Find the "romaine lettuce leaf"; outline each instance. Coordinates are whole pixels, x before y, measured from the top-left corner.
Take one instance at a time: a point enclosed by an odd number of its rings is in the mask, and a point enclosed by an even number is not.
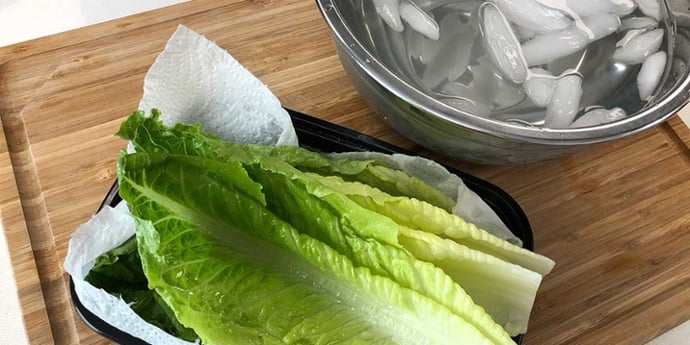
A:
[[[287,146],[282,150],[275,150],[262,146],[241,145],[225,143],[208,137],[194,126],[177,125],[173,128],[165,128],[154,118],[145,118],[136,115],[123,125],[120,132],[126,138],[133,138],[138,151],[161,151],[178,154],[190,154],[225,162],[235,160],[245,165],[251,177],[262,186],[270,210],[299,230],[329,245],[353,261],[358,267],[369,267],[373,273],[392,279],[404,287],[412,289],[437,301],[471,322],[496,344],[513,344],[508,334],[499,326],[492,322],[490,316],[480,307],[444,272],[431,264],[418,260],[398,244],[398,225],[386,217],[361,207],[341,193],[335,193],[305,175],[289,163],[308,162],[311,167],[321,164],[332,166],[344,166],[338,171],[349,171],[347,162],[323,163],[324,158],[315,153]],[[366,165],[387,181],[405,180],[405,174],[392,172],[383,167]],[[416,182],[408,176],[406,185],[414,186]],[[282,155],[289,150],[293,155]],[[361,160],[352,166],[363,164]],[[305,158],[294,158],[303,154]]]
[[[349,180],[370,184],[393,195],[403,195],[423,200],[449,211],[453,208],[455,202],[440,191],[428,185],[418,178],[388,167],[375,160],[358,160],[330,159],[318,153],[299,147],[287,146],[243,145],[224,141],[209,133],[201,131],[200,126],[196,125],[177,124],[173,127],[167,127],[159,120],[160,114],[158,110],[153,109],[151,117],[146,117],[144,111],[136,111],[128,119],[123,122],[117,134],[123,138],[132,141],[136,150],[143,152],[154,152],[161,151],[203,156],[209,158],[223,160],[229,156],[246,158],[261,156],[277,157],[300,170],[316,172],[329,175],[334,174]]]
[[[527,332],[530,315],[542,277],[537,273],[499,259],[495,257],[476,250],[470,249],[451,240],[444,239],[434,234],[402,227],[400,241],[405,248],[418,258],[432,263],[443,270],[465,289],[474,301],[485,309],[493,319],[507,331],[512,337]]]
[[[125,289],[144,290],[147,286],[147,281],[141,268],[141,262],[137,253],[137,244],[135,238],[132,237],[121,245],[98,257],[95,262],[93,267],[84,279],[93,285],[104,289],[109,292],[120,291]]]
[[[239,165],[195,157],[140,153],[121,156],[117,163],[120,192],[138,219],[137,238],[144,271],[151,287],[171,306],[180,322],[195,329],[204,344],[486,344],[492,344],[475,327],[440,304],[387,278],[372,274],[368,268],[354,266],[350,259],[307,234],[302,234],[267,210],[261,202],[246,192],[254,190],[245,173],[235,172]]]
[[[314,160],[303,160],[299,158],[290,158],[288,161],[297,168],[304,171],[310,171],[325,175],[335,175],[349,181],[356,181],[373,186],[392,195],[413,197],[449,211],[454,207],[455,201],[445,195],[440,191],[428,185],[420,179],[398,170],[385,166],[382,162],[373,160],[349,160],[341,159],[335,160],[324,158],[324,162],[319,166],[311,164]],[[275,147],[277,152],[286,151],[285,147]],[[285,155],[285,157],[299,157],[291,155]],[[312,154],[319,154],[310,152]]]
[[[402,225],[451,239],[470,248],[478,250],[544,275],[548,274],[552,270],[555,263],[548,258],[512,244],[476,227],[474,224],[467,222],[463,219],[431,204],[412,198],[392,196],[382,191],[365,184],[345,181],[337,177],[326,177],[315,174],[311,176],[336,191],[346,195],[362,206],[387,216]]]
[[[446,196],[456,204],[450,210],[446,207],[440,207],[467,220],[498,237],[522,247],[522,241],[510,231],[493,209],[476,193],[471,190],[460,177],[450,172],[447,168],[436,162],[422,157],[397,153],[387,154],[376,152],[352,151],[354,152],[329,153],[324,155],[333,160],[341,160],[350,161],[352,165],[358,161],[376,161],[396,171],[401,171],[424,182],[424,190],[429,186]],[[406,196],[429,202],[429,200],[424,198],[409,194],[401,196]],[[431,202],[435,207],[440,205],[436,203]],[[393,195],[399,195],[395,193],[387,193]]]
[[[400,226],[389,218],[363,208],[358,205],[343,194],[335,192],[313,179],[299,171],[288,166],[275,164],[273,160],[265,160],[261,163],[250,165],[248,169],[250,177],[263,186],[268,209],[303,232],[329,245],[340,253],[346,255],[357,266],[367,267],[375,274],[392,279],[404,287],[412,289],[438,302],[472,323],[488,338],[496,344],[509,344],[513,343],[504,329],[495,324],[481,307],[477,306],[460,285],[456,283],[442,270],[432,264],[420,260],[401,247],[398,241]],[[386,242],[378,240],[369,234],[381,231],[396,235],[392,241],[388,237]]]
[[[148,289],[148,283],[143,271],[135,236],[131,238],[121,245],[109,251],[98,257],[93,267],[84,279],[94,286],[103,289],[113,295],[122,299],[129,304],[130,308],[143,319],[172,335],[185,340],[193,341],[199,338],[193,330],[183,326],[175,317],[172,311],[155,291]]]
[[[339,176],[349,181],[357,181],[371,185],[391,195],[412,197],[453,213],[462,214],[484,225],[486,230],[499,237],[519,245],[521,241],[507,229],[503,223],[478,196],[467,189],[459,178],[449,173],[439,165],[433,162],[402,155],[388,155],[376,153],[354,152],[325,155],[294,146],[240,145],[223,141],[210,133],[201,131],[200,126],[180,124],[168,128],[159,120],[160,112],[152,108],[151,117],[147,117],[143,111],[136,111],[126,120],[122,124],[117,134],[123,138],[131,141],[135,149],[140,152],[155,152],[159,151],[203,156],[221,161],[229,157],[241,157],[244,161],[268,156],[279,158],[302,171],[310,171],[325,175]],[[423,179],[413,175],[411,171],[422,172],[426,175]],[[471,205],[456,204],[456,200],[471,201]],[[438,189],[428,184],[425,180],[440,184]],[[395,167],[412,169],[408,173]]]
[[[484,252],[470,248],[455,241],[442,238],[434,233],[417,230],[401,226],[399,230],[399,240],[403,247],[413,254],[416,258],[430,262],[443,270],[467,292],[475,302],[484,308],[498,324],[502,326],[512,336],[526,332],[530,314],[542,276],[537,273],[517,265],[505,261]],[[387,215],[405,225],[429,228],[422,222],[409,220],[418,219],[412,207],[420,208],[416,200],[400,197],[393,197],[367,185],[344,181],[337,177],[327,177],[309,173],[309,176],[329,187],[348,196],[360,204]],[[442,214],[442,209],[436,212]],[[474,243],[469,240],[469,246]]]

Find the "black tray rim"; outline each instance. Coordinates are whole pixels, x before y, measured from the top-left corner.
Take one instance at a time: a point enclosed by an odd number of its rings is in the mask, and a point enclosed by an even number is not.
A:
[[[416,155],[413,152],[370,136],[300,112],[291,109],[285,108],[290,116],[298,136],[301,146],[314,150],[334,152],[357,151],[373,151],[390,154],[396,153],[410,155]],[[533,234],[528,218],[517,202],[505,191],[499,187],[487,181],[459,170],[446,164],[438,163],[445,167],[448,171],[460,177],[470,189],[476,192],[499,216],[513,232],[518,231],[515,235],[523,241],[523,247],[529,250],[534,250]],[[94,314],[82,304],[76,292],[73,279],[69,276],[70,294],[75,310],[84,323],[95,332],[104,337],[123,345],[151,345],[145,341],[115,327]],[[106,206],[115,207],[121,200],[118,191],[118,184],[115,180],[97,210],[99,211]],[[323,146],[317,148],[313,141],[326,143],[331,150],[324,150]],[[524,334],[513,338],[518,345],[523,343]]]

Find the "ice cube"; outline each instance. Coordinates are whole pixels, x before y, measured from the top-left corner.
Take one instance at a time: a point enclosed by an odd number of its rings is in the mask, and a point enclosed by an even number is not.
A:
[[[616,6],[612,11],[609,11],[609,13],[612,13],[622,17],[630,14],[634,12],[637,7],[637,5],[634,0],[608,0]]]
[[[537,32],[531,29],[526,28],[518,25],[514,25],[516,35],[518,38],[520,42],[524,42],[535,37],[537,34]]]
[[[617,41],[616,46],[617,47],[622,47],[628,44],[631,40],[640,35],[646,32],[650,31],[650,29],[646,28],[642,28],[638,29],[633,29],[629,30],[625,33],[624,37]]]
[[[613,55],[613,60],[626,64],[637,64],[641,63],[649,56],[659,50],[663,39],[664,33],[663,29],[656,29],[651,31],[643,33],[633,38],[625,45],[616,49]]]
[[[622,16],[628,15],[634,11],[636,7],[634,0],[538,0],[543,4],[548,5],[548,3],[553,3],[550,7],[559,8],[567,7],[566,13],[568,12],[572,12],[581,17],[585,17],[600,14],[610,13]]]
[[[479,64],[470,66],[469,69],[472,76],[471,86],[475,89],[478,96],[484,104],[492,105],[496,96],[499,83],[499,78],[496,71],[495,71],[491,62],[485,57],[478,59]]]
[[[506,18],[498,7],[491,2],[487,2],[482,5],[479,10],[479,14],[481,19],[481,28],[486,48],[492,61],[502,74],[515,83],[521,83],[525,81],[528,73],[526,62],[521,50],[519,42]]]
[[[452,14],[447,14],[440,20],[439,29],[440,38],[437,40],[432,40],[418,33],[413,33],[411,34],[421,36],[420,40],[422,53],[421,52],[420,59],[423,64],[429,64],[445,45],[449,44],[450,40],[455,38],[456,35],[466,30],[471,30],[476,33],[475,27],[461,22],[460,18],[456,15]]]
[[[655,29],[659,23],[653,18],[647,17],[629,17],[622,20],[622,24],[619,30],[622,31],[626,31],[632,29]]]
[[[525,42],[522,46],[522,50],[525,58],[529,66],[535,66],[549,63],[555,60],[572,54],[584,48],[591,42],[600,39],[617,31],[621,24],[619,17],[611,14],[603,14],[582,18],[582,22],[589,30],[592,35],[592,37],[574,25],[564,30],[538,35],[530,41]]]
[[[540,68],[530,68],[531,75],[523,85],[525,91],[527,95],[536,105],[545,107],[549,104],[555,89],[557,79],[550,72]]]
[[[618,5],[609,0],[538,0],[545,5],[554,8],[560,8],[562,3],[565,2],[567,7],[578,16],[583,17],[604,13],[612,13],[616,10]]]
[[[526,93],[521,86],[517,86],[502,78],[498,78],[498,85],[495,96],[493,100],[493,109],[496,111],[502,111],[517,106],[526,100]]]
[[[662,15],[661,8],[659,0],[635,0],[641,12],[647,16],[651,17],[660,22]]]
[[[555,9],[547,7],[541,4],[536,0],[492,0],[500,9],[510,21],[525,28],[531,29],[541,33],[546,32],[565,29],[572,23],[566,14]]]
[[[582,79],[580,75],[574,74],[569,74],[558,79],[556,83],[556,87],[551,100],[547,108],[544,127],[555,129],[561,129],[570,127],[579,110],[582,93]]]
[[[469,67],[473,79],[469,85],[477,91],[477,95],[482,102],[490,105],[492,110],[499,111],[514,107],[526,100],[526,94],[522,87],[516,85],[502,76],[488,56],[483,56],[477,59],[479,65],[473,65]]]
[[[448,40],[446,44],[442,46],[438,52],[424,70],[422,77],[422,81],[428,88],[433,89],[445,81],[450,80],[454,80],[458,78],[467,71],[467,67],[469,66],[471,49],[475,39],[476,34],[474,30],[468,29],[456,34]]]
[[[401,18],[410,25],[414,30],[419,32],[430,39],[435,40],[439,40],[439,26],[433,18],[413,3],[409,1],[403,1],[400,5],[399,9]]]
[[[617,15],[611,14],[601,14],[599,15],[595,15],[582,18],[583,24],[593,33],[594,37],[590,37],[590,42],[596,41],[613,33],[619,30],[621,23],[620,19]]]
[[[404,29],[399,10],[400,0],[373,0],[376,11],[379,15],[390,28],[397,32],[402,32]]]
[[[571,8],[573,4],[568,2],[567,0],[536,0],[538,1],[546,6],[563,12],[573,18],[576,27],[583,31],[587,34],[591,41],[597,40],[597,38],[592,30],[591,26],[595,26],[607,18],[597,18],[591,21],[587,24],[585,24],[582,18],[585,17],[592,17],[602,15],[610,15],[608,10],[616,7],[613,3],[608,0],[600,0],[594,1],[600,4],[609,4],[611,8],[603,8],[603,10],[599,12],[593,12],[587,15],[584,15],[577,13]],[[592,0],[586,0],[584,1],[580,0],[577,4],[589,4]],[[620,25],[618,16],[615,16],[618,22],[616,28]],[[605,27],[611,25],[607,23],[600,25]],[[592,7],[597,7],[594,3]]]
[[[477,33],[475,30],[469,29],[468,30],[461,32],[455,43],[455,58],[448,72],[448,79],[452,81],[461,77],[467,70],[471,60],[471,55],[472,49]]]
[[[627,116],[626,112],[622,109],[617,107],[612,109],[598,108],[588,111],[572,123],[571,128],[580,128],[594,126],[612,122],[619,120]]]
[[[535,66],[547,64],[559,58],[570,55],[586,47],[589,41],[588,35],[576,27],[572,27],[567,29],[539,35],[528,41],[522,44],[522,51],[526,61],[529,66]]]
[[[654,91],[657,87],[663,74],[667,60],[666,52],[660,51],[648,57],[642,65],[637,77],[637,85],[641,101],[646,101],[650,99]]]

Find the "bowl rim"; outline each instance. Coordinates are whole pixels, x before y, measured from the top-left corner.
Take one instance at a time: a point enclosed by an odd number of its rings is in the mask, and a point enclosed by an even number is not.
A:
[[[475,115],[447,105],[420,91],[396,75],[364,47],[345,22],[335,0],[315,0],[328,26],[336,44],[340,46],[361,70],[397,97],[427,113],[442,119],[452,125],[468,129],[497,137],[521,141],[527,140],[532,143],[567,145],[584,145],[613,140],[635,134],[664,122],[673,116],[690,101],[690,77],[687,73],[682,80],[666,93],[666,97],[652,106],[616,122],[583,128],[561,129],[553,129],[537,127],[529,127]]]

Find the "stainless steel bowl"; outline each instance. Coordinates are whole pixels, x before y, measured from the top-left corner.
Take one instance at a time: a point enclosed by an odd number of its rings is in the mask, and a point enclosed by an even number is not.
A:
[[[317,0],[318,5],[330,29],[342,64],[357,90],[379,116],[396,131],[425,147],[449,156],[486,164],[526,163],[553,158],[576,152],[594,144],[618,139],[644,130],[664,122],[689,102],[690,84],[689,72],[690,54],[690,2],[686,0],[668,0],[666,10],[670,18],[668,26],[671,39],[665,40],[670,52],[669,61],[662,85],[656,91],[654,100],[640,110],[617,122],[593,127],[560,130],[526,126],[475,115],[452,107],[438,101],[417,87],[392,66],[385,65],[376,53],[390,48],[376,41],[373,36],[384,29],[384,23],[377,17],[369,0]],[[630,99],[630,87],[634,87],[635,79],[626,81],[627,87],[612,91],[605,98],[624,106]]]

